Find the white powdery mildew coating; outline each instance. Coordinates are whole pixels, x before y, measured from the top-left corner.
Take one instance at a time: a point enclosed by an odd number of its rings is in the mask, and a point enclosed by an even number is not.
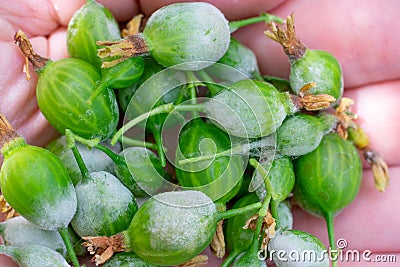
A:
[[[293,230],[289,230],[278,234],[269,241],[268,248],[271,254],[272,259],[278,267],[289,267],[296,266],[300,267],[304,266],[323,267],[329,267],[329,262],[325,247],[323,245],[317,238],[305,232]],[[281,259],[276,255],[287,255]],[[288,256],[290,252],[291,257]],[[312,254],[311,258],[308,257]]]
[[[36,214],[41,214],[36,218],[29,220],[40,228],[46,230],[57,230],[61,228],[67,227],[74,215],[76,211],[77,205],[77,199],[74,187],[71,183],[70,185],[61,192],[57,197],[54,203],[44,200],[41,201],[40,205],[38,205],[36,210]]]
[[[300,156],[308,153],[312,151],[317,148],[323,136],[323,127],[321,123],[314,117],[304,114],[299,115],[295,115],[287,118],[286,119],[278,130],[277,135],[278,148],[281,153],[288,156]]]
[[[75,215],[71,222],[74,229],[79,236],[93,236],[98,235],[99,230],[104,227],[104,224],[111,222],[120,216],[122,212],[126,212],[127,207],[133,203],[134,197],[130,191],[113,175],[104,171],[91,173],[91,180],[85,183],[80,183],[76,185],[76,189],[78,200],[78,207]],[[107,220],[105,223],[105,215],[105,211],[107,216]]]
[[[152,211],[152,215],[149,220],[147,228],[151,231],[151,235],[155,237],[155,242],[152,246],[161,250],[171,251],[184,249],[190,251],[194,251],[198,249],[198,244],[206,243],[209,238],[212,227],[215,224],[216,208],[211,199],[203,193],[198,191],[183,191],[179,192],[169,192],[157,195],[153,198],[161,202],[153,204]]]
[[[166,66],[170,66],[177,65],[173,67],[182,70],[198,70],[203,69],[211,65],[217,61],[224,55],[228,48],[230,41],[230,32],[228,23],[221,11],[214,6],[208,3],[201,2],[199,3],[180,3],[174,4],[161,8],[152,14],[148,21],[143,34],[145,35],[146,41],[150,40],[150,47],[154,47],[153,57],[162,64]],[[164,52],[169,52],[170,56],[165,58]],[[169,43],[168,41],[164,42],[163,38],[173,40]],[[168,21],[167,25],[164,21]]]
[[[254,138],[271,134],[276,127],[271,127],[271,125],[277,124],[279,120],[275,123],[274,116],[282,116],[279,114],[271,114],[269,108],[269,104],[264,97],[261,92],[254,90],[239,90],[235,91],[225,90],[206,103],[206,110],[210,117],[223,126],[227,132],[235,136]],[[286,115],[282,107],[281,112]]]
[[[57,231],[49,231],[43,230],[31,223],[22,216],[18,216],[10,219],[1,223],[3,230],[3,235],[2,233],[3,240],[6,245],[20,246],[27,245],[39,245],[43,246],[48,247],[59,252],[64,256],[66,256],[67,252],[63,241],[60,235]]]
[[[20,267],[70,267],[63,256],[57,252],[49,248],[43,246],[35,245],[29,245],[31,246],[15,247],[14,251],[15,257],[14,259],[16,260]]]

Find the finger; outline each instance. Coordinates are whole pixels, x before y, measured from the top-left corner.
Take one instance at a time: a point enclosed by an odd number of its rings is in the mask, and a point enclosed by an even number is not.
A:
[[[375,189],[371,171],[365,171],[360,191],[354,201],[335,217],[335,234],[336,240],[340,238],[345,238],[348,244],[348,249],[353,249],[364,250],[369,249],[375,252],[400,252],[400,239],[392,237],[400,235],[400,216],[398,216],[400,209],[398,202],[398,196],[397,189],[400,185],[400,179],[392,179],[389,187],[386,192],[382,193]],[[294,228],[306,231],[317,236],[328,246],[327,232],[324,220],[310,215],[299,209],[294,209],[295,220],[294,221]],[[400,167],[392,167],[390,170],[390,177],[400,177]],[[378,242],[383,239],[386,242]]]
[[[296,31],[302,42],[311,49],[320,49],[328,51],[337,57],[343,68],[345,87],[354,87],[376,82],[400,78],[400,53],[398,53],[398,43],[400,43],[400,35],[394,34],[392,30],[400,27],[400,18],[397,13],[400,7],[400,2],[386,2],[369,0],[365,1],[353,1],[343,0],[323,2],[316,0],[308,1],[287,1],[272,12],[277,15],[286,17],[294,11]],[[263,23],[247,27],[235,35],[256,53],[262,72],[281,77],[288,77],[289,67],[289,62],[282,49],[279,45],[265,36],[263,32],[268,28]]]
[[[62,0],[50,0],[48,1],[55,12],[56,15],[55,20],[56,20],[58,24],[57,26],[66,26],[76,10],[78,10],[85,2],[85,0],[64,1]]]
[[[118,21],[122,22],[125,21],[129,20],[139,13],[139,7],[138,3],[134,0],[121,0],[117,1],[113,0],[99,0],[98,2],[102,4],[107,8],[108,8]],[[149,2],[153,2],[151,1],[146,1]]]
[[[261,12],[265,12],[276,7],[285,0],[271,1],[247,0],[239,0],[235,1],[227,0],[209,0],[207,1],[203,1],[213,4],[223,12],[227,19],[231,20],[235,20],[248,17],[253,16],[259,15]],[[142,12],[147,16],[148,16],[156,10],[166,5],[179,2],[189,2],[186,0],[154,0],[150,1],[146,0],[140,0],[140,4]]]
[[[0,13],[4,20],[8,21],[14,28],[14,31],[21,29],[30,35],[43,35],[49,33],[58,27],[57,16],[54,10],[52,5],[48,1],[44,0],[40,1],[30,1],[26,0],[20,1],[7,0],[3,0],[0,6]]]
[[[64,58],[69,57],[69,56],[66,44],[68,42],[66,41],[67,29],[63,27],[58,29],[51,34],[48,39],[48,54],[47,56],[54,61]]]

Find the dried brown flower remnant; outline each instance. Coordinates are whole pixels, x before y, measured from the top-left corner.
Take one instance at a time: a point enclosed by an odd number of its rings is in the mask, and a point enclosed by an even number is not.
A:
[[[223,220],[222,220],[218,222],[216,232],[211,242],[210,247],[210,248],[212,252],[217,258],[222,259],[224,256],[226,251],[225,250],[225,240],[223,230]]]
[[[351,108],[354,104],[354,102],[351,98],[342,97],[340,101],[339,105],[335,110],[335,115],[338,119],[338,123],[336,131],[343,139],[347,140],[348,136],[348,128],[351,127],[355,127],[355,125],[354,120],[357,119],[357,114],[353,113]]]
[[[104,263],[112,257],[115,252],[122,252],[126,250],[123,244],[123,234],[117,234],[110,237],[103,236],[93,237],[82,237],[82,239],[86,241],[82,245],[87,248],[88,252],[94,256],[90,261],[95,262],[96,266]]]
[[[131,57],[147,54],[149,50],[143,38],[140,34],[134,35],[127,35],[124,39],[117,41],[97,41],[96,44],[106,47],[98,49],[98,56],[103,59],[111,57],[120,57],[111,61],[106,61],[102,63],[102,68],[106,68],[114,66],[119,63]]]
[[[248,229],[255,230],[256,228],[256,223],[258,218],[258,214],[256,214],[252,216],[248,219],[243,227],[244,230]]]
[[[367,162],[372,168],[373,176],[374,176],[375,186],[379,191],[384,192],[388,186],[389,184],[389,172],[388,167],[385,161],[374,151],[369,148],[365,148],[363,152],[365,158]]]
[[[8,204],[6,200],[5,200],[3,195],[0,195],[0,210],[5,216],[5,220],[7,220],[11,218],[19,216],[19,213],[18,213]]]
[[[276,233],[275,232],[276,222],[271,213],[269,211],[266,216],[263,219],[262,232],[261,230],[262,236],[262,245],[260,249],[265,250],[267,246],[270,239],[274,237]],[[258,218],[258,214],[251,216],[248,220],[247,220],[243,229],[248,229],[255,230]]]
[[[271,238],[275,237],[276,231],[275,233],[276,222],[271,213],[269,211],[265,217],[264,216],[264,221],[263,230],[265,234],[262,240],[261,250],[265,251],[267,247],[268,243]]]
[[[15,43],[17,44],[26,58],[25,69],[26,75],[26,79],[29,80],[30,78],[29,70],[28,65],[28,60],[30,61],[36,73],[37,72],[45,66],[48,63],[49,59],[42,57],[34,52],[33,48],[29,40],[24,32],[20,30],[18,30],[15,35],[14,38]]]
[[[0,114],[0,149],[7,143],[12,140],[19,136],[12,126],[6,118],[1,112]]]
[[[278,26],[273,22],[270,23],[271,31],[268,30],[264,32],[266,36],[275,41],[281,44],[286,54],[289,58],[291,62],[295,61],[303,56],[306,52],[306,48],[300,41],[297,37],[295,32],[294,19],[294,14],[289,15],[284,21],[282,25]]]
[[[189,261],[180,265],[177,266],[179,267],[194,267],[203,266],[208,264],[208,256],[204,255],[198,255]]]
[[[316,83],[312,82],[306,84],[301,88],[299,92],[299,96],[293,95],[291,95],[292,101],[296,107],[300,109],[304,109],[308,111],[316,111],[329,108],[336,100],[333,96],[326,94],[321,94],[313,95],[309,93],[310,89],[316,86]]]

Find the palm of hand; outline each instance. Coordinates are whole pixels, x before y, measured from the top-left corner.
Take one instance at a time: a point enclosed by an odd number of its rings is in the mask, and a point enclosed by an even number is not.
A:
[[[374,1],[362,6],[358,2],[340,1],[321,4],[317,0],[305,2],[287,1],[276,7],[256,0],[242,1],[232,5],[217,0],[212,2],[222,9],[230,20],[255,15],[265,10],[284,17],[292,12],[296,13],[296,28],[299,36],[308,47],[330,51],[337,57],[343,68],[346,88],[345,95],[355,100],[354,108],[360,117],[358,121],[370,136],[371,146],[377,149],[390,167],[391,183],[386,193],[380,193],[374,188],[371,170],[365,170],[361,191],[354,202],[335,219],[336,229],[336,237],[347,239],[349,249],[362,251],[371,250],[376,255],[385,253],[400,255],[400,240],[394,237],[400,236],[399,198],[395,191],[400,184],[397,178],[400,174],[400,158],[396,149],[400,146],[400,113],[395,111],[400,97],[400,91],[396,89],[400,84],[400,54],[396,45],[400,42],[398,35],[392,34],[389,29],[399,28],[400,20],[395,11],[400,7],[398,3],[378,3]],[[0,57],[2,61],[0,68],[0,111],[6,115],[19,133],[27,139],[31,144],[44,145],[57,136],[56,132],[50,127],[39,111],[35,99],[36,76],[27,82],[23,71],[24,59],[12,40],[17,29],[23,29],[30,37],[36,51],[43,56],[56,60],[68,56],[65,44],[65,28],[74,11],[83,4],[83,0],[66,4],[62,1],[22,1],[18,4],[5,0],[0,8]],[[257,53],[261,70],[265,73],[287,78],[289,68],[288,61],[280,46],[267,39],[264,35],[265,25],[255,25],[239,31],[236,36]],[[302,211],[295,209],[295,228],[304,230],[316,235],[326,244],[328,244],[324,221],[306,214]],[[120,21],[125,21],[138,12],[138,3],[132,0],[124,0],[112,5],[110,1],[99,1],[106,5]],[[142,0],[140,4],[144,13],[148,14],[162,5],[177,1],[146,1]],[[15,266],[6,257],[0,257],[1,266]],[[386,14],[380,21],[373,20],[375,14]],[[340,265],[345,266],[355,264],[350,262]],[[365,266],[365,261],[359,264]]]

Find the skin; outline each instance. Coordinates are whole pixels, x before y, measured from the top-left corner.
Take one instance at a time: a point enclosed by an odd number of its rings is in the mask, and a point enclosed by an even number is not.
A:
[[[233,2],[225,0],[209,0],[221,9],[228,19],[232,20],[256,15],[265,11],[284,17],[295,11],[295,22],[297,34],[304,44],[311,49],[324,49],[335,55],[341,64],[344,72],[345,96],[351,97],[355,102],[354,109],[359,115],[358,122],[369,135],[371,144],[389,165],[391,180],[390,186],[385,193],[380,193],[374,188],[372,175],[370,169],[366,168],[360,193],[352,204],[335,218],[336,238],[345,238],[348,243],[347,249],[363,251],[368,249],[372,251],[371,259],[381,254],[396,255],[400,261],[400,215],[399,195],[395,191],[400,185],[400,158],[397,150],[400,145],[400,113],[396,112],[400,97],[400,54],[397,49],[400,37],[393,29],[400,28],[400,19],[396,12],[400,7],[400,1],[354,1],[350,0],[324,1],[313,0],[305,1],[276,1],[238,0]],[[45,145],[58,135],[48,124],[39,111],[34,96],[36,76],[31,70],[32,79],[28,83],[22,70],[24,59],[13,41],[13,36],[18,28],[24,30],[32,40],[34,48],[39,54],[56,60],[67,56],[67,51],[65,46],[66,26],[74,11],[80,7],[84,1],[78,0],[69,3],[59,0],[17,1],[3,0],[0,10],[0,78],[0,109],[11,122],[18,132],[32,144]],[[257,55],[262,73],[287,78],[289,71],[289,63],[280,46],[264,36],[267,26],[262,23],[239,30],[235,36],[254,51]],[[146,16],[161,6],[177,1],[166,0],[140,1],[128,0],[114,1],[99,1],[111,10],[118,20],[125,21],[139,12],[139,6]],[[295,223],[294,228],[304,230],[317,236],[327,245],[327,235],[324,221],[295,208]],[[342,262],[339,266],[387,266],[382,263],[367,262],[362,260],[358,262]],[[0,266],[14,266],[8,258],[0,257]],[[219,261],[210,256],[209,266],[218,266]]]

